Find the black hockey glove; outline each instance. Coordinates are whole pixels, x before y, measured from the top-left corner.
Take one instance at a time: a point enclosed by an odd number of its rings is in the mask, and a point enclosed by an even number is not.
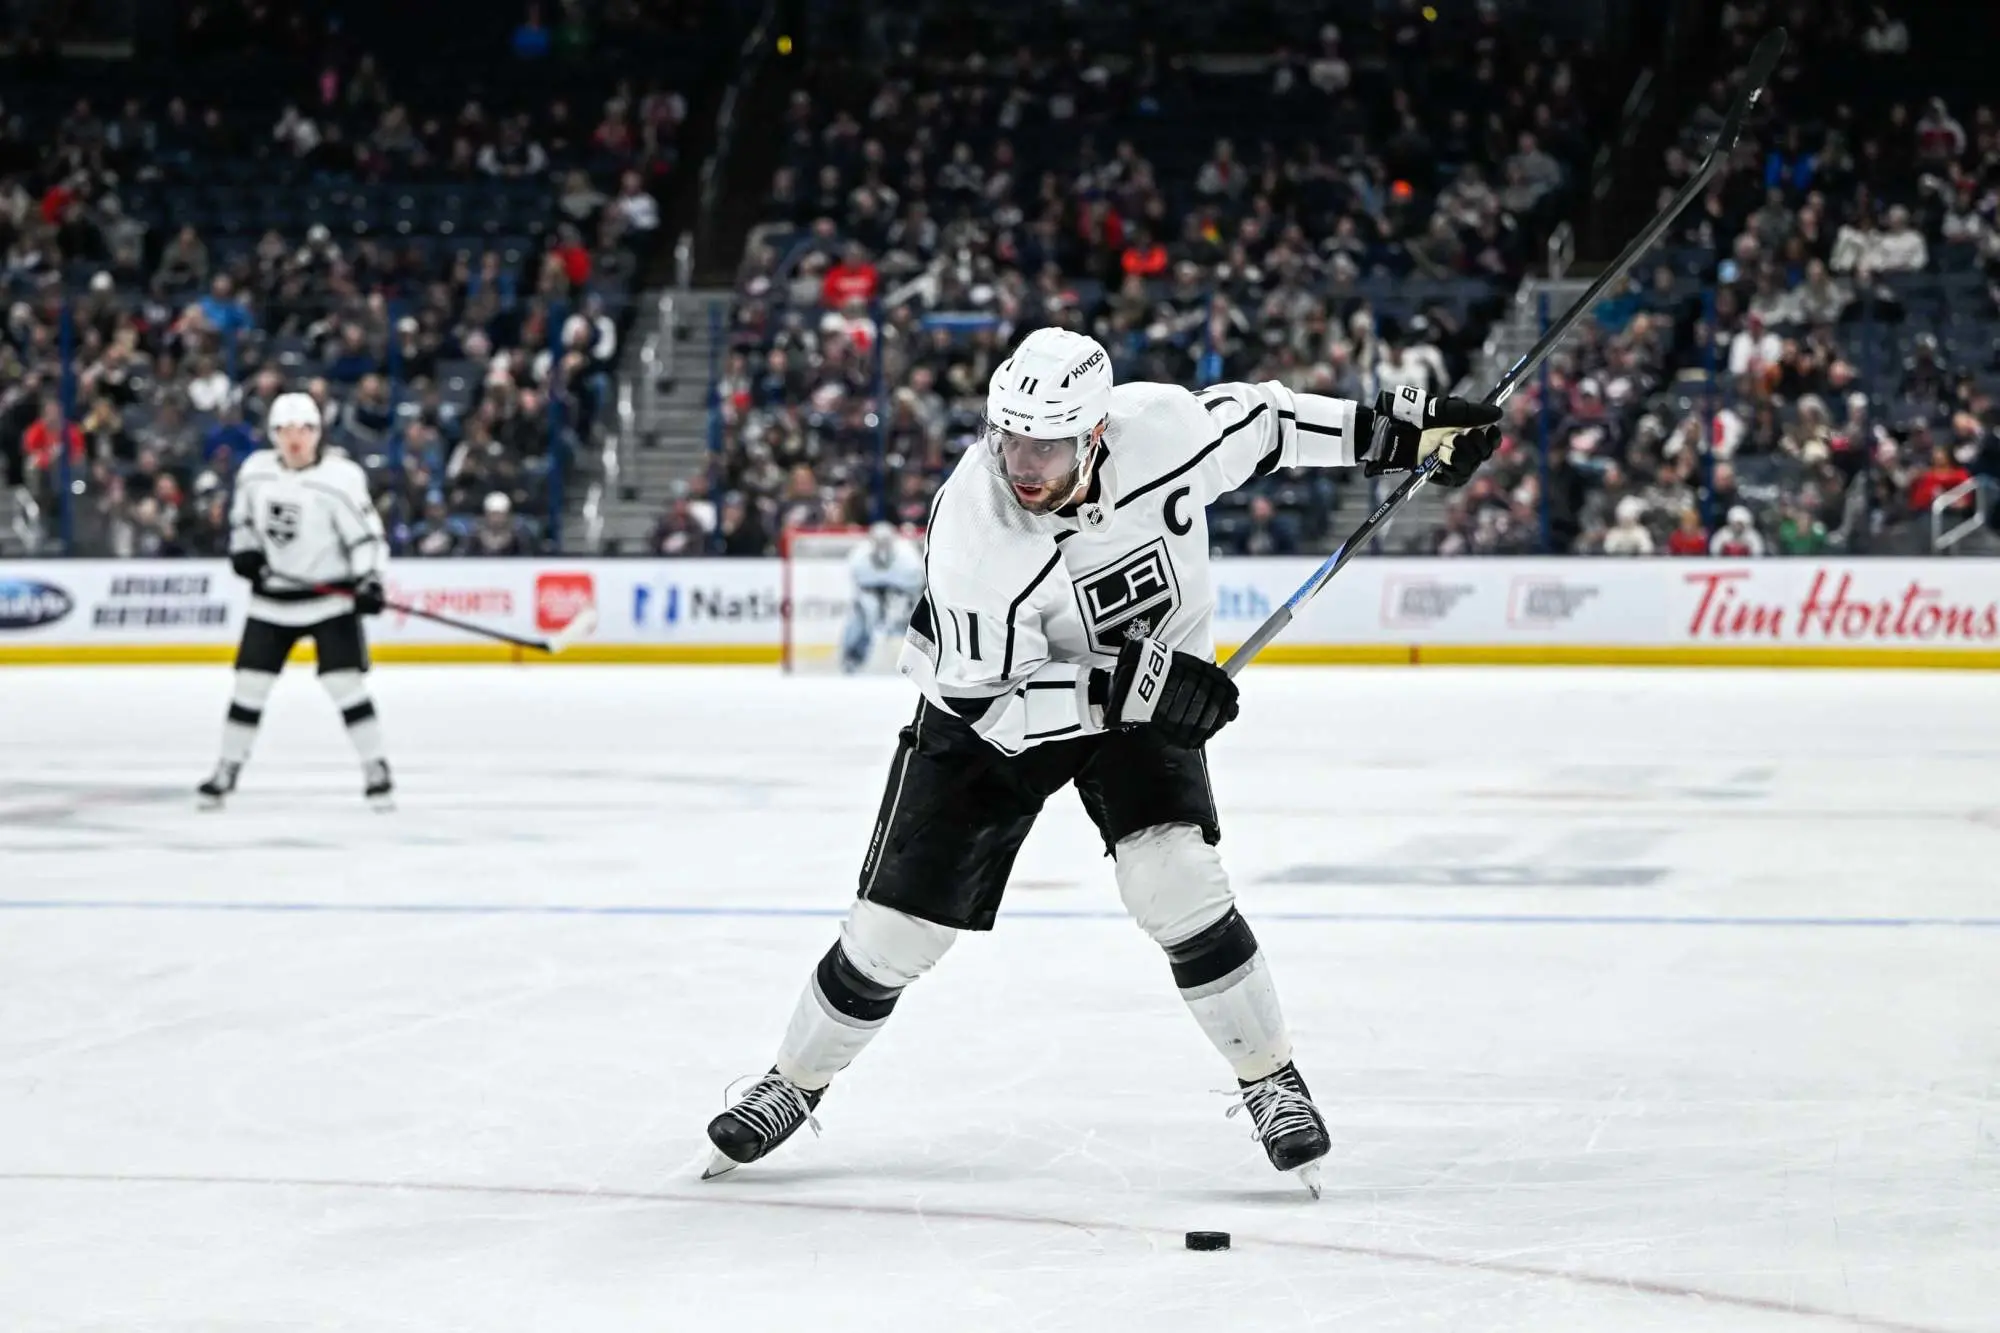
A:
[[[235,552],[230,558],[232,570],[239,577],[249,582],[256,588],[261,586],[261,581],[267,569],[267,561],[265,555],[258,549],[248,549]]]
[[[1457,397],[1433,397],[1409,385],[1377,394],[1371,436],[1362,458],[1366,476],[1409,471],[1436,452],[1444,459],[1432,475],[1435,482],[1449,488],[1463,486],[1500,444],[1499,407]]]
[[[1233,680],[1218,665],[1193,655],[1172,651],[1159,638],[1131,638],[1121,647],[1118,663],[1109,673],[1098,672],[1102,685],[1106,729],[1122,729],[1149,724],[1158,729],[1169,744],[1184,748],[1199,748],[1238,714],[1238,690]]]
[[[380,577],[369,575],[357,580],[352,593],[356,613],[364,616],[381,614],[385,606],[385,596]]]

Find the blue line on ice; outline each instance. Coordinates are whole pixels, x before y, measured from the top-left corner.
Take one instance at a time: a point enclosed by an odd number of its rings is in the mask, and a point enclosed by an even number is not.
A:
[[[75,911],[208,912],[263,914],[461,915],[578,916],[700,918],[844,918],[847,905],[820,907],[803,906],[484,903],[325,902],[73,899],[0,899],[0,911]],[[1417,913],[1345,911],[1277,911],[1265,909],[1254,912],[1256,920],[1358,924],[1541,926],[1653,926],[1900,929],[1905,928],[2000,929],[2000,917],[1911,916],[1899,917],[1658,915],[1654,914]],[[1051,920],[1127,920],[1124,911],[1019,909],[1002,911],[1005,918]]]

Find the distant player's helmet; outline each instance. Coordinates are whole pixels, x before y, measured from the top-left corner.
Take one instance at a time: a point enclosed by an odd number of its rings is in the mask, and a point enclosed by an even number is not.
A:
[[[267,428],[273,435],[280,427],[297,426],[308,426],[316,432],[322,428],[321,416],[316,402],[309,394],[301,392],[282,393],[273,401],[268,415]]]
[[[1102,432],[1109,416],[1113,379],[1110,358],[1102,345],[1089,336],[1058,328],[1044,328],[1029,334],[995,371],[990,382],[981,447],[991,467],[1010,482],[1018,502],[1032,512],[1045,513],[1074,502],[1086,493],[1101,449]]]
[[[870,559],[876,566],[886,568],[891,564],[894,554],[894,546],[897,534],[894,526],[886,521],[877,521],[868,528]]]

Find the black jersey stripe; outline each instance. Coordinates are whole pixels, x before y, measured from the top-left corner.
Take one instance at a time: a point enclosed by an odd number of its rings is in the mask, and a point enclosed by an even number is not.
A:
[[[1118,500],[1115,507],[1122,508],[1153,490],[1174,480],[1196,467],[1232,435],[1258,419],[1267,409],[1268,404],[1260,403],[1242,418],[1223,429],[1213,441],[1175,470],[1137,488]]]
[[[1008,607],[1007,628],[1003,658],[1002,678],[1011,676],[1015,650],[1016,626],[1016,616],[1020,607],[1061,560],[1061,552],[1053,552],[1044,566]]]
[[[1034,741],[1050,739],[1078,733],[1083,729],[1077,724],[1071,724],[1052,730],[1025,734],[1023,739],[1027,741]]]

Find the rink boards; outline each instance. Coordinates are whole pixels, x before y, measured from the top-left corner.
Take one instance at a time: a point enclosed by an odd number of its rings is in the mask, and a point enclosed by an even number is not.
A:
[[[1264,660],[1297,664],[1743,665],[2000,668],[2000,560],[1365,559],[1345,569],[1264,654]],[[599,614],[595,633],[554,660],[391,611],[369,623],[378,660],[412,662],[778,663],[781,643],[782,566],[778,560],[643,559],[405,560],[394,565],[390,599],[528,637],[553,633],[588,604]],[[247,588],[221,560],[114,561],[0,561],[0,665],[228,661],[247,609]],[[1313,559],[1217,559],[1215,637],[1225,650],[1243,639],[1314,571]],[[806,633],[831,640],[847,610],[840,596],[813,596],[797,608]]]

